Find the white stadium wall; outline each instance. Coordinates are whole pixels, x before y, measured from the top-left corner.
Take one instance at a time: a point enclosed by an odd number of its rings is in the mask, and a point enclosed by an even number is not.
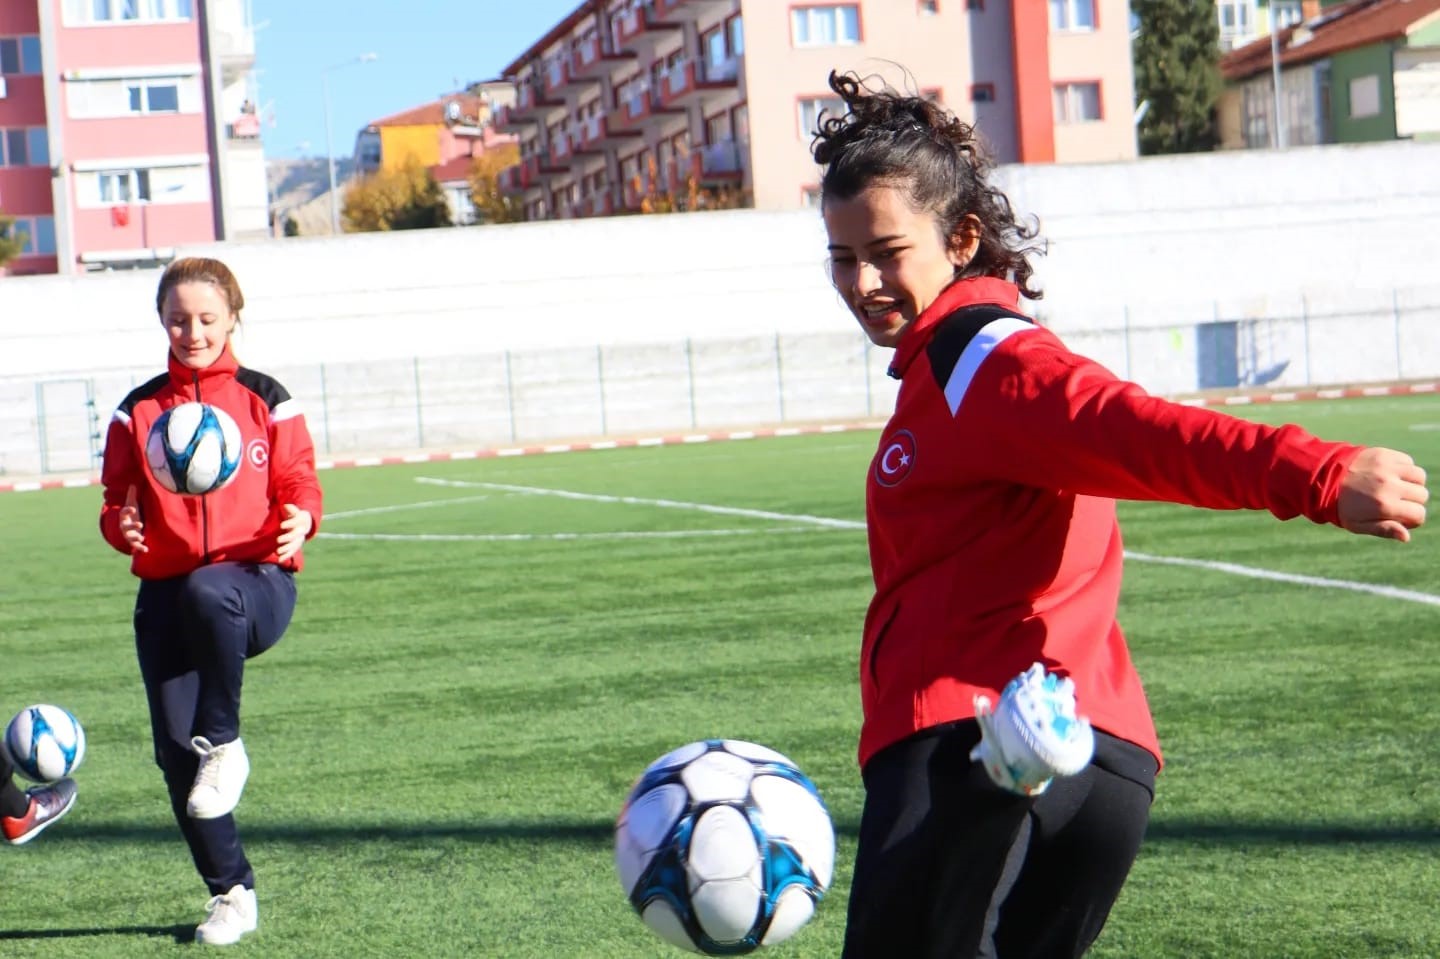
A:
[[[885,351],[869,349],[827,284],[823,227],[816,212],[733,211],[208,245],[175,252],[219,256],[234,268],[248,297],[238,349],[245,363],[276,374],[306,406],[323,453],[467,446],[884,415],[893,397]],[[1131,163],[1000,168],[996,177],[1021,214],[1037,214],[1049,254],[1035,262],[1045,298],[1027,307],[1075,347],[1157,392],[1176,394],[1213,386],[1329,384],[1440,376],[1440,280],[1434,268],[1434,225],[1440,218],[1440,144],[1400,143],[1149,158]],[[155,270],[77,276],[0,278],[0,476],[89,469],[95,452],[92,434],[128,388],[161,370],[165,347],[154,310]]]

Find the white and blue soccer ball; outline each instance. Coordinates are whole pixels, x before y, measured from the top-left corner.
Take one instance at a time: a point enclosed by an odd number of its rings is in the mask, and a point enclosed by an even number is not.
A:
[[[813,783],[786,756],[760,745],[736,740],[708,740],[688,744],[656,760],[639,777],[623,806],[615,829],[615,859],[623,891],[648,927],[666,941],[688,951],[711,955],[739,955],[789,938],[809,921],[834,875],[835,837],[831,818]]]
[[[80,765],[85,755],[86,738],[83,728],[73,714],[61,707],[48,704],[36,704],[22,709],[11,719],[5,731],[4,748],[13,766],[24,778],[37,783],[50,783],[69,775]]]
[[[172,492],[189,495],[203,495],[224,487],[237,476],[243,453],[243,440],[237,424],[225,411],[215,406],[198,402],[187,402],[164,411],[151,427],[146,444],[146,459],[152,473],[161,486]]]

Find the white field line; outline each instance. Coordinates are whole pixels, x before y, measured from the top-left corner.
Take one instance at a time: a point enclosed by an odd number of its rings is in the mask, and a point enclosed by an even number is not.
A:
[[[864,522],[801,514],[791,514],[768,511],[671,500],[583,493],[556,489],[470,481],[450,480],[428,477],[417,477],[415,482],[455,488],[480,488],[531,495],[541,495],[582,501],[640,505],[693,511],[713,514],[801,523],[834,529],[865,530]]]
[[[377,534],[319,532],[316,537],[339,540],[399,541],[410,542],[513,542],[603,540],[677,539],[686,538],[753,535],[766,535],[815,532],[811,529],[797,526],[780,528],[704,529],[645,531],[579,532],[492,534]]]
[[[417,477],[415,482],[453,488],[482,488],[528,495],[543,495],[581,501],[642,505],[798,523],[832,529],[864,530],[864,522],[801,514],[792,514],[672,500],[595,494],[547,488],[423,477]],[[1126,550],[1124,556],[1129,561],[1194,568],[1249,578],[1320,588],[1349,591],[1440,607],[1440,596],[1392,586],[1290,573],[1225,562],[1155,555]],[[708,530],[595,533],[439,535],[403,535],[330,534],[332,538],[434,541],[518,541],[548,539],[629,539],[787,532],[798,532],[797,528],[759,530]]]
[[[371,515],[445,506],[454,504],[479,502],[491,498],[487,496],[474,496],[472,497],[460,497],[443,500],[435,500],[358,509],[324,514],[324,520],[329,521],[357,516]]]
[[[1251,578],[1323,588],[1345,590],[1440,607],[1440,595],[1431,594],[1392,586],[1288,573],[1224,562],[1160,556],[1126,551],[1125,558],[1135,561],[1203,569]]]

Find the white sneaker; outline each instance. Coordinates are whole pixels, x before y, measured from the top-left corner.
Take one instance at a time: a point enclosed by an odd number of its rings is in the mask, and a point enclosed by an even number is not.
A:
[[[200,943],[212,945],[229,945],[238,942],[244,934],[255,931],[258,926],[258,908],[255,891],[236,884],[226,894],[212,897],[206,905],[207,919],[196,928],[195,940]]]
[[[191,744],[193,749],[201,758],[193,786],[188,798],[187,810],[190,817],[197,819],[214,819],[230,813],[238,804],[250,770],[249,761],[242,742],[239,738],[229,743],[214,747],[205,737],[194,737]]]

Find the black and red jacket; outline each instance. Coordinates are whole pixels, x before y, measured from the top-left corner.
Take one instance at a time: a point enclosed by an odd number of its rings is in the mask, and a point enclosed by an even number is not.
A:
[[[229,346],[211,366],[195,370],[169,356],[167,372],[134,389],[117,408],[108,428],[101,477],[105,495],[99,521],[102,535],[116,550],[131,555],[118,525],[130,486],[136,488],[147,551],[132,554],[132,573],[143,579],[162,579],[186,574],[203,565],[223,561],[278,563],[276,549],[285,503],[310,512],[313,522],[310,537],[318,530],[322,513],[322,495],[316,472],[313,443],[297,404],[280,384],[267,375],[239,366]],[[224,488],[202,496],[180,496],[159,485],[146,465],[144,449],[150,428],[164,410],[194,400],[222,408],[239,425],[244,452],[237,476]],[[297,572],[303,564],[303,549],[279,565]]]
[[[884,429],[867,481],[867,520],[875,593],[867,614],[860,663],[864,721],[858,753],[862,765],[880,749],[929,726],[974,717],[974,694],[994,696],[1010,679],[1036,661],[1075,680],[1080,710],[1100,729],[1161,756],[1146,698],[1116,618],[1124,558],[1115,499],[1158,500],[1219,509],[1266,509],[1283,519],[1302,515],[1320,523],[1335,523],[1340,482],[1360,447],[1320,441],[1296,426],[1272,427],[1153,397],[1094,362],[1073,354],[1052,334],[1019,313],[1016,286],[994,278],[956,281],[903,333],[890,372],[901,381],[894,414]]]

